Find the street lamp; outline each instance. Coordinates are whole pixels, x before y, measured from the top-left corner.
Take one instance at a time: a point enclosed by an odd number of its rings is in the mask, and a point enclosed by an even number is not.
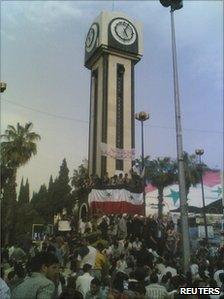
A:
[[[0,93],[3,93],[6,89],[7,84],[4,82],[0,81]],[[0,200],[4,199],[3,198],[3,188],[1,188]]]
[[[136,119],[141,122],[141,136],[142,154],[142,172],[143,178],[142,176],[143,184],[143,197],[144,213],[144,217],[146,214],[146,210],[145,193],[145,173],[144,166],[145,168],[144,153],[144,136],[143,125],[144,121],[148,120],[149,118],[149,113],[142,111],[143,112],[135,113],[135,119]]]
[[[187,198],[186,193],[185,176],[183,154],[182,134],[181,119],[180,107],[179,92],[178,75],[177,64],[177,60],[176,45],[175,36],[174,15],[174,11],[183,8],[183,3],[179,0],[160,0],[160,2],[163,6],[168,7],[170,6],[171,10],[170,9],[171,17],[171,29],[172,47],[173,69],[174,94],[175,113],[176,133],[177,152],[178,168],[179,187],[180,199],[181,221],[182,246],[183,252],[183,269],[186,274],[188,270],[190,258],[190,249],[189,234],[188,215]]]
[[[205,207],[205,198],[204,193],[203,176],[203,169],[201,156],[204,154],[204,150],[202,149],[196,149],[195,152],[199,159],[199,165],[198,169],[200,174],[200,178],[202,193],[203,212],[204,224],[205,230],[205,234],[206,244],[208,244],[208,234],[207,221]]]
[[[6,83],[1,81],[0,84],[0,91],[2,94],[5,90],[7,85]]]

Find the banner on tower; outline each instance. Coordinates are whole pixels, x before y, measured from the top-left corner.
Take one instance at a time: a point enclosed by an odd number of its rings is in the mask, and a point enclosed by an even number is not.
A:
[[[143,214],[143,193],[133,193],[125,189],[107,189],[105,190],[93,189],[90,193],[88,198],[90,207],[93,214],[110,214],[112,213],[117,214],[121,214],[125,213],[134,215],[135,214]]]
[[[122,149],[114,147],[105,143],[101,143],[101,155],[104,156],[111,157],[115,159],[124,160],[135,160],[135,149]]]

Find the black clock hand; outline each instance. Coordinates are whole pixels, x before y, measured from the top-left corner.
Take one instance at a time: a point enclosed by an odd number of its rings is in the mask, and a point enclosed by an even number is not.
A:
[[[126,31],[127,28],[124,28],[124,31],[127,38],[128,36],[128,35]]]
[[[126,30],[128,29],[129,25],[127,22],[125,29],[124,27],[124,31],[127,37],[128,37],[127,31]]]
[[[129,26],[129,24],[127,23],[125,28],[125,32]]]

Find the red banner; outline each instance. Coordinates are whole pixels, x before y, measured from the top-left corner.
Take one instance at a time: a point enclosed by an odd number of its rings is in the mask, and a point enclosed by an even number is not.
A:
[[[139,215],[143,215],[144,208],[143,204],[139,205],[132,204],[128,202],[123,201],[119,202],[110,201],[104,202],[99,202],[95,201],[90,204],[90,206],[92,214],[96,214],[100,215],[107,214],[105,215],[114,214],[121,214],[126,213],[132,215],[138,214]]]

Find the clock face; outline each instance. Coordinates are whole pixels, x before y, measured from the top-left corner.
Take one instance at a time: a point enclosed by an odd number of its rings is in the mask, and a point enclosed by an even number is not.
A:
[[[120,43],[126,45],[130,45],[134,43],[136,39],[137,35],[136,30],[132,24],[127,20],[122,18],[118,18],[111,22],[111,32],[114,38]]]
[[[89,30],[89,31],[87,35],[85,44],[86,48],[86,51],[89,52],[92,50],[96,42],[98,33],[98,28],[96,24],[93,24]]]

